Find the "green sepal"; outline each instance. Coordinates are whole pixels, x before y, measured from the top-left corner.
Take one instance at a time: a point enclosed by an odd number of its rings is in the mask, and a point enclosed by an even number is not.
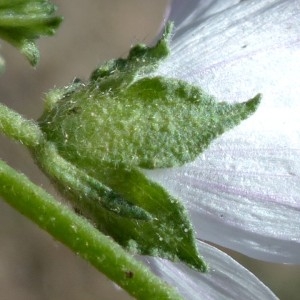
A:
[[[62,21],[62,18],[53,15],[56,9],[57,8],[46,0],[0,0],[0,38],[10,43],[21,51],[28,59],[31,65],[35,66],[39,60],[39,51],[34,41],[43,35],[48,36],[54,34],[56,29]]]
[[[121,58],[108,61],[93,71],[90,77],[90,81],[96,81],[96,85],[101,87],[101,91],[116,89],[120,89],[127,86],[137,78],[148,74],[155,70],[159,65],[160,62],[168,56],[170,52],[169,45],[173,28],[173,23],[168,23],[161,38],[154,47],[149,47],[143,44],[138,44],[131,49],[127,58],[125,59]]]
[[[157,256],[171,260],[184,262],[194,269],[204,272],[208,268],[198,253],[193,230],[184,207],[180,202],[168,194],[161,186],[151,181],[137,168],[130,169],[125,166],[101,165],[101,174],[95,169],[87,173],[66,160],[58,154],[54,145],[50,143],[44,143],[35,148],[34,155],[42,169],[48,174],[59,189],[71,202],[78,213],[83,215],[90,220],[99,230],[108,235],[133,254],[137,254]]]
[[[40,166],[51,178],[61,192],[69,198],[73,203],[74,208],[79,211],[86,211],[82,207],[89,206],[89,203],[98,209],[101,207],[122,217],[133,218],[139,220],[151,220],[152,218],[151,214],[146,211],[141,207],[129,202],[117,193],[94,177],[90,176],[85,170],[78,169],[75,165],[67,161],[59,155],[55,146],[53,143],[44,142],[31,149]]]
[[[125,219],[116,214],[108,213],[103,208],[99,209],[91,208],[84,206],[85,212],[90,219],[96,224],[97,228],[113,237],[117,242],[134,254],[138,254],[162,257],[174,261],[181,261],[193,268],[204,273],[207,269],[207,266],[198,252],[195,241],[195,235],[187,213],[182,204],[168,193],[163,187],[151,181],[137,168],[130,169],[125,166],[116,168],[113,164],[110,166],[103,166],[103,171],[100,176],[103,183],[110,187],[121,196],[151,214],[152,219],[148,221],[141,221],[131,218]]]
[[[235,126],[255,111],[260,101],[260,94],[245,103],[230,104],[223,102],[219,102],[196,87],[179,80],[159,77],[143,78],[122,89],[115,89],[103,92],[96,82],[92,81],[86,86],[82,85],[75,91],[58,101],[51,111],[47,111],[40,120],[40,126],[47,136],[48,140],[57,143],[59,152],[63,153],[64,157],[82,168],[99,166],[105,163],[112,163],[116,165],[136,166],[149,169],[179,166],[193,160],[206,149],[212,140],[227,130]]]

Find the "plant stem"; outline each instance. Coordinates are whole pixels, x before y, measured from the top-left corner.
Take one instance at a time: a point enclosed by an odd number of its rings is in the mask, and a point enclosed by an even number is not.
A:
[[[32,148],[38,145],[43,137],[43,134],[37,124],[32,120],[28,120],[24,118],[19,114],[6,106],[0,103],[0,132],[4,133],[5,135],[18,141],[30,148]]]
[[[88,261],[95,267],[137,299],[182,299],[177,293],[152,273],[142,264],[138,262],[128,253],[110,238],[101,233],[95,228],[85,219],[79,216],[66,206],[58,202],[54,198],[41,188],[32,183],[26,176],[9,167],[6,163],[0,160],[0,194],[7,202],[21,213],[29,218],[57,239],[70,248],[76,253]],[[34,141],[34,138],[27,138],[26,141],[30,142]]]

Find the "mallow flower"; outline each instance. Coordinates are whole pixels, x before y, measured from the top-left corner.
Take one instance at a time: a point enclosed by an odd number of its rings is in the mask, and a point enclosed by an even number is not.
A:
[[[165,260],[153,258],[146,259],[150,266],[167,281],[176,286],[185,299],[269,299],[276,298],[259,280],[225,254],[205,242],[209,242],[223,246],[257,259],[279,263],[300,264],[300,124],[299,120],[300,108],[299,96],[300,92],[300,6],[298,0],[240,1],[187,1],[173,0],[170,5],[168,18],[175,21],[175,33],[171,45],[171,55],[160,66],[157,74],[181,79],[200,86],[218,99],[234,102],[249,98],[258,92],[262,94],[261,104],[253,115],[212,142],[206,151],[193,162],[182,167],[147,171],[147,176],[162,185],[173,195],[182,200],[192,218],[198,240],[197,244],[199,251],[210,266],[210,271],[206,274],[197,273],[182,265],[175,264]]]
[[[168,19],[175,21],[175,34],[172,38],[172,23],[167,23],[162,38],[152,47],[141,45],[134,46],[127,57],[109,61],[93,71],[87,83],[77,79],[67,87],[52,90],[46,94],[44,114],[35,122],[30,122],[2,106],[2,127],[10,137],[16,138],[29,148],[38,164],[72,203],[77,212],[91,221],[95,227],[134,254],[140,254],[149,266],[165,280],[175,286],[184,299],[273,299],[277,297],[253,275],[227,255],[208,243],[221,245],[259,259],[284,263],[299,263],[300,222],[299,153],[300,135],[299,120],[299,55],[300,9],[298,1],[171,1]],[[126,276],[118,281],[124,285],[137,275],[125,270]],[[57,226],[57,218],[50,218],[43,226]],[[11,194],[11,185],[2,186],[6,196]],[[73,225],[66,229],[75,232],[79,229]],[[11,119],[18,125],[12,131]],[[45,218],[38,214],[38,222]],[[47,209],[42,204],[42,214]],[[76,238],[74,244],[82,244]]]

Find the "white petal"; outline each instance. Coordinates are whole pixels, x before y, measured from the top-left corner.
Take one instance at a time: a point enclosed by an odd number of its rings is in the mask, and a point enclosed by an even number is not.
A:
[[[270,87],[274,87],[273,95],[287,87],[295,87],[299,90],[298,77],[293,79],[291,75],[299,75],[300,19],[300,4],[298,0],[284,1],[259,1],[245,1],[209,18],[203,22],[198,21],[186,27],[184,32],[175,35],[172,44],[172,55],[160,68],[159,73],[189,81],[198,84],[222,100],[241,101],[251,97],[258,92]],[[290,73],[288,68],[280,69],[287,64],[294,65]]]
[[[229,136],[225,136],[210,147],[208,151],[193,163],[181,168],[165,170],[147,171],[148,176],[161,184],[177,197],[183,200],[190,213],[199,238],[230,248],[256,258],[271,261],[291,263],[300,263],[299,251],[300,247],[300,220],[299,216],[300,210],[300,190],[299,186],[300,166],[299,159],[300,151],[284,149],[274,150],[270,148],[261,149],[247,148],[237,146],[227,147],[224,141]]]
[[[227,255],[219,250],[202,242],[198,242],[198,246],[199,250],[203,255],[210,266],[210,270],[206,273],[202,273],[196,272],[181,264],[176,264],[162,259],[152,258],[143,259],[148,262],[153,271],[177,289],[182,296],[187,300],[196,300],[200,299],[204,300],[213,299],[245,299],[277,299],[275,295],[261,282],[251,273]]]
[[[171,21],[176,21],[175,26],[176,24],[176,29],[177,35],[181,31],[187,29],[184,27],[191,27],[196,22],[201,22],[210,16],[223,10],[240,2],[239,0],[187,0],[184,1],[180,0],[173,0],[171,2],[168,14],[169,15],[168,19]]]
[[[213,16],[189,29],[175,41],[172,57],[161,67],[160,74],[184,79],[199,85],[222,101],[243,101],[253,96],[259,92],[263,93],[262,104],[254,115],[237,127],[216,140],[196,162],[179,169],[149,172],[153,179],[163,184],[186,203],[193,218],[193,222],[200,238],[231,248],[257,258],[272,261],[292,263],[300,263],[300,120],[300,83],[300,1],[245,1]]]

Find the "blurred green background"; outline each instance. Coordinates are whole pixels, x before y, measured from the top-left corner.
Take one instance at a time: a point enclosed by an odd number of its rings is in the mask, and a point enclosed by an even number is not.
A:
[[[38,42],[41,53],[41,60],[36,69],[31,68],[28,63],[15,49],[3,42],[0,50],[6,61],[7,67],[0,80],[0,100],[26,117],[36,119],[41,115],[43,108],[43,93],[56,86],[60,87],[66,85],[76,77],[87,79],[90,73],[97,65],[106,60],[126,55],[131,46],[139,42],[151,43],[159,30],[160,22],[163,18],[164,10],[168,0],[114,0],[91,0],[87,1],[69,0],[52,1],[59,6],[58,14],[65,16],[65,20],[55,37],[42,39]],[[0,200],[0,300],[58,300],[131,299],[128,295],[117,287],[88,264],[4,203]],[[231,255],[249,269],[276,293],[280,299],[300,299],[300,266],[290,266],[260,262],[226,250]],[[59,198],[47,179],[34,164],[28,153],[23,147],[0,136],[0,157],[14,167],[28,175],[34,182],[42,186]]]

